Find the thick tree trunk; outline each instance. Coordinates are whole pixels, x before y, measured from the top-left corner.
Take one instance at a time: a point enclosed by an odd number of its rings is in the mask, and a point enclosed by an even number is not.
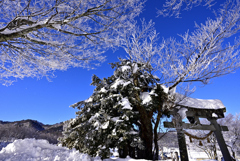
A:
[[[152,160],[153,158],[152,150],[153,136],[153,132],[152,128],[151,119],[144,119],[146,120],[142,120],[141,131],[142,133],[141,138],[143,141],[145,149],[144,150],[144,157],[140,159],[145,159]]]
[[[153,158],[152,148],[153,140],[153,131],[152,124],[151,120],[153,115],[153,112],[149,111],[146,110],[144,106],[141,106],[140,104],[136,107],[139,112],[140,116],[140,121],[141,123],[140,128],[140,132],[141,132],[140,136],[143,142],[144,146],[144,153],[142,157],[139,159],[145,159],[152,160]],[[139,86],[138,83],[138,77],[135,77],[134,80],[134,84],[137,88]],[[141,101],[139,94],[140,93],[135,93],[135,96],[138,102],[142,102]]]

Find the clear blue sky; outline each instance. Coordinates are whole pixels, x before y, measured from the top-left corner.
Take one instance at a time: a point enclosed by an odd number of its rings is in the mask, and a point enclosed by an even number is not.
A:
[[[35,78],[24,78],[23,80],[19,80],[12,85],[8,87],[0,85],[0,120],[7,121],[15,121],[25,119],[32,119],[37,120],[46,124],[52,124],[67,120],[75,117],[75,110],[69,106],[79,101],[87,99],[92,94],[94,87],[90,86],[92,74],[95,74],[101,78],[111,76],[113,72],[108,63],[118,61],[118,57],[124,58],[125,54],[121,49],[115,52],[109,51],[106,54],[108,60],[95,70],[89,70],[78,68],[72,68],[66,71],[55,71],[56,78],[52,78],[52,82],[47,81],[45,77],[39,80]],[[160,8],[161,4],[160,0],[148,0],[145,9],[139,18],[145,18],[148,22],[151,18],[156,23],[155,27],[160,34],[160,36],[165,38],[174,37],[178,38],[178,34],[184,34],[187,30],[192,31],[194,30],[194,22],[201,23],[205,22],[206,18],[213,15],[210,11],[204,7],[197,7],[190,11],[183,11],[180,20],[173,17],[170,18],[156,17],[156,8]],[[227,112],[235,114],[236,113],[240,113],[240,69],[234,73],[219,78],[213,79],[211,84],[204,86],[197,85],[197,90],[190,97],[206,99],[220,99],[227,108]]]

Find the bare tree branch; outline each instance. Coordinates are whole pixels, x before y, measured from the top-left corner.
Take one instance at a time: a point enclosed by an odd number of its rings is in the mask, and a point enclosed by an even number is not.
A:
[[[163,5],[163,9],[159,9],[157,12],[158,16],[162,16],[161,15],[166,17],[167,16],[176,16],[174,17],[179,18],[181,13],[181,10],[191,10],[192,8],[192,7],[200,5],[203,3],[204,3],[204,6],[208,6],[206,7],[210,8],[215,4],[215,0],[166,0],[165,4]],[[202,1],[206,1],[204,2]]]
[[[37,77],[48,76],[50,71],[59,70],[65,70],[71,67],[84,67],[91,68],[106,59],[101,54],[108,49],[116,45],[118,30],[131,27],[133,18],[138,15],[141,11],[144,3],[139,0],[96,0],[92,1],[86,0],[73,0],[69,1],[63,0],[59,1],[49,0],[26,0],[22,1],[18,0],[12,1],[4,0],[0,2],[1,6],[0,17],[0,65],[0,83],[9,85],[14,79],[28,77]]]

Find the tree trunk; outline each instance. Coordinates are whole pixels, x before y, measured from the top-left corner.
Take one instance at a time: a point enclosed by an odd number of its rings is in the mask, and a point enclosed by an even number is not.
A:
[[[131,147],[130,144],[131,143],[128,144],[129,148],[129,156],[132,158],[136,158],[135,153],[135,147]]]
[[[152,160],[153,158],[152,150],[153,136],[153,131],[151,119],[152,119],[153,113],[152,111],[147,111],[144,106],[141,106],[140,104],[137,106],[136,107],[140,115],[140,123],[141,121],[140,130],[141,134],[140,136],[143,142],[144,146],[144,153],[142,158],[140,159],[145,159]],[[134,84],[137,88],[139,86],[138,81],[138,79],[137,74],[134,79]],[[135,96],[138,102],[142,102],[141,101],[139,94],[136,91]]]
[[[119,151],[119,157],[122,158],[126,158],[128,154],[128,146],[126,143],[126,146],[125,144],[123,148],[119,148],[118,153]]]
[[[143,114],[141,117],[141,111],[140,113],[141,119],[140,117],[141,124],[139,128],[140,130],[140,137],[143,142],[144,150],[141,149],[137,150],[137,158],[139,159],[143,159],[152,160],[153,158],[152,150],[153,138],[153,130],[151,120],[152,119],[145,116],[147,115],[143,116]]]
[[[144,154],[143,158],[140,159],[145,159],[152,160],[153,158],[152,150],[153,136],[153,131],[152,126],[151,119],[147,118],[143,119],[141,119],[141,138],[143,141],[145,150],[144,148]]]
[[[154,140],[155,148],[156,152],[154,158],[158,159],[159,153],[158,139],[158,135],[157,131],[161,116],[162,116],[160,112],[160,110],[158,110],[157,120],[154,127]]]

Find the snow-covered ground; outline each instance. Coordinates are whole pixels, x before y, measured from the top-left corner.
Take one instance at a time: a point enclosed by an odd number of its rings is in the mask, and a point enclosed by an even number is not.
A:
[[[15,142],[9,144],[0,151],[0,161],[101,161],[100,157],[92,158],[86,154],[82,154],[77,151],[73,149],[71,150],[67,148],[50,144],[46,140],[26,139],[22,140],[20,139],[18,140],[13,141]],[[130,158],[122,159],[116,158],[112,158],[110,159],[106,159],[103,161],[145,161],[143,160],[137,160]]]
[[[3,161],[40,161],[44,160],[49,161],[80,161],[78,160],[87,161],[91,161],[91,159],[88,155],[84,154],[80,154],[78,151],[74,150],[70,150],[66,148],[50,144],[45,140],[25,139],[23,140],[16,140],[12,143],[9,144],[4,148],[0,151],[0,160]]]

